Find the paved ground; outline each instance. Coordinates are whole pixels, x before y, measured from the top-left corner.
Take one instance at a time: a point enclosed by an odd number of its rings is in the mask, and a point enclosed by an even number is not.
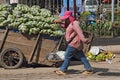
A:
[[[117,54],[115,59],[113,60],[112,64],[110,64],[106,62],[90,62],[94,70],[94,74],[92,75],[86,76],[81,74],[81,71],[84,70],[83,65],[78,65],[78,63],[76,62],[72,62],[67,73],[69,74],[65,76],[59,76],[54,73],[54,70],[56,70],[60,68],[48,67],[39,67],[41,66],[34,68],[32,67],[28,68],[24,67],[26,68],[14,69],[12,69],[12,70],[0,68],[0,80],[76,80],[74,79],[79,80],[114,80],[112,79],[116,80],[120,80],[120,55]]]
[[[0,80],[76,80],[74,79],[79,80],[120,80],[120,53],[119,55],[120,51],[120,38],[113,38],[115,39],[111,38],[107,39],[101,38],[103,39],[94,40],[92,46],[102,46],[105,50],[114,51],[116,52],[116,50],[118,54],[116,54],[116,58],[114,59],[113,60],[111,64],[110,64],[106,62],[90,62],[93,68],[94,72],[94,74],[92,75],[86,76],[81,74],[82,70],[84,70],[83,65],[80,63],[76,62],[72,62],[67,73],[69,74],[65,76],[59,76],[54,73],[54,70],[58,70],[60,68],[50,67],[45,67],[45,66],[43,67],[39,66],[34,68],[32,67],[28,67],[30,68],[25,67],[18,69],[6,69],[0,68]],[[113,43],[114,41],[114,45]],[[79,64],[81,65],[78,65]]]

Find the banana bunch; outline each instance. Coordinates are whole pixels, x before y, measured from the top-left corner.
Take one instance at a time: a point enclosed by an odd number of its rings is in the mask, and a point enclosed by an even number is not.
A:
[[[100,54],[94,55],[90,52],[87,52],[86,55],[87,59],[90,60],[100,61],[113,60],[111,59],[115,58],[115,56],[112,52],[108,51],[101,51],[103,52],[98,53]]]

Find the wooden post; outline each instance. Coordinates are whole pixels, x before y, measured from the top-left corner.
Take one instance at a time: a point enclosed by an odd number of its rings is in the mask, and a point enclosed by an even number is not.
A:
[[[76,19],[76,11],[77,13],[76,8],[76,0],[74,0],[74,6],[73,4],[74,10],[74,16]]]
[[[10,4],[10,0],[6,0],[6,4]]]
[[[69,0],[67,0],[67,10],[69,10]]]

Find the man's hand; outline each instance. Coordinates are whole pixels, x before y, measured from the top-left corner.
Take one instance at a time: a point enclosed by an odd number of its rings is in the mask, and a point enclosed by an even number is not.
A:
[[[59,19],[57,19],[53,21],[55,22],[53,23],[59,23],[63,22]]]

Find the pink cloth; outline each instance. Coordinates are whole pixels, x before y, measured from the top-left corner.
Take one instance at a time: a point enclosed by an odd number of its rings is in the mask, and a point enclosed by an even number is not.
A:
[[[60,17],[61,20],[65,20],[65,19],[69,18],[71,23],[76,19],[74,18],[71,11],[66,11],[63,16]]]
[[[71,23],[72,23],[76,20],[75,19],[73,16],[71,11],[66,11],[63,16],[60,17],[61,20],[65,20],[65,19],[69,18],[70,22]],[[60,25],[64,28],[66,28],[68,27],[64,25],[66,24],[62,24]]]
[[[69,24],[69,26],[66,28],[66,34],[65,34],[66,41],[69,41],[73,36],[76,35],[75,38],[69,43],[70,46],[75,47],[76,49],[82,50],[83,49],[83,43],[86,42],[86,39],[85,36],[83,35],[83,32],[79,25],[81,24],[78,21],[75,20],[74,22]],[[77,35],[76,35],[77,34]]]

